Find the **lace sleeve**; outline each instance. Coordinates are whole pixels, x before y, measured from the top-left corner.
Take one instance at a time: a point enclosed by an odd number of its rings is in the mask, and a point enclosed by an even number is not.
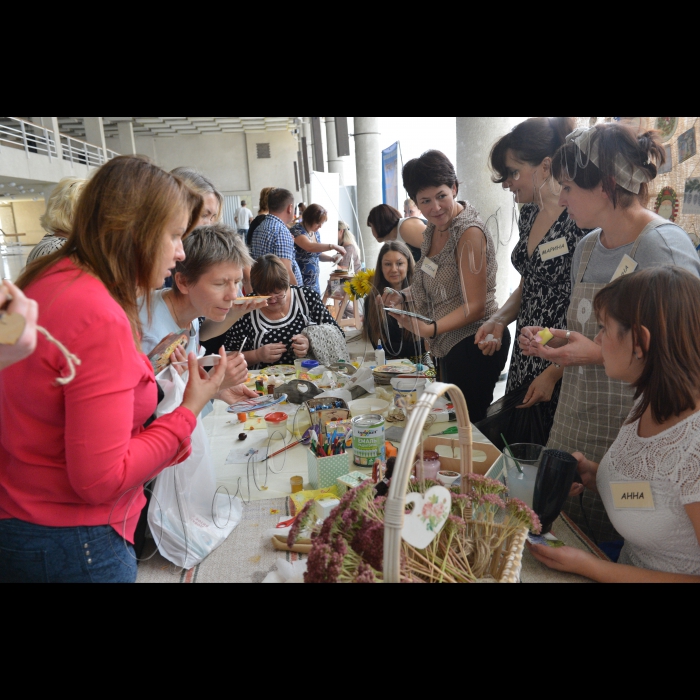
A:
[[[676,467],[675,480],[680,489],[681,497],[681,503],[685,506],[700,502],[700,444],[696,443],[687,454],[685,459]]]

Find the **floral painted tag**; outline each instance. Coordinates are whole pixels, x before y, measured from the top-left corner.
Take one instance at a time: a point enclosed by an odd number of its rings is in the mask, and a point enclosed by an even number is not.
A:
[[[437,486],[430,489],[425,495],[413,493],[406,496],[406,505],[414,504],[414,510],[410,515],[406,515],[402,536],[407,543],[418,550],[424,550],[430,545],[443,529],[451,513],[452,498],[450,492],[443,487]]]

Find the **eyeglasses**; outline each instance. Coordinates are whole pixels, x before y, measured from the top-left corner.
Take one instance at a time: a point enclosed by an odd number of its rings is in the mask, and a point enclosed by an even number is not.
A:
[[[280,294],[274,295],[269,297],[268,302],[269,303],[276,303],[281,302],[285,300],[287,296],[287,292],[282,293],[284,294]]]

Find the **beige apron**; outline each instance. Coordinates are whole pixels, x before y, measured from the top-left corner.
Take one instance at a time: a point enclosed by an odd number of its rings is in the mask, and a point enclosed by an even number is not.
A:
[[[600,463],[618,436],[633,407],[635,390],[621,381],[608,378],[603,366],[589,365],[581,367],[569,367],[565,369],[560,401],[548,447],[571,453],[580,452],[595,463]],[[568,330],[581,333],[590,340],[595,340],[599,332],[599,326],[593,307],[594,298],[609,282],[602,284],[582,283],[594,250],[600,239],[600,233],[585,242],[581,264],[568,313]],[[585,499],[587,516],[593,536],[599,541],[610,541],[621,538],[612,528],[600,498],[587,491]],[[580,512],[580,503],[570,498],[565,509],[581,528],[586,528],[586,523]],[[629,256],[634,259],[643,237],[650,231],[670,222],[664,221],[654,222],[649,224],[639,236]]]

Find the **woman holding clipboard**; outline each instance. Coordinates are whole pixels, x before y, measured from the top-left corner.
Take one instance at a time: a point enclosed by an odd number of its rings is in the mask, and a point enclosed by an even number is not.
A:
[[[464,392],[472,422],[483,420],[493,400],[495,386],[506,364],[511,342],[510,334],[506,330],[499,350],[491,356],[485,356],[475,340],[478,329],[498,311],[496,299],[496,277],[498,269],[494,244],[486,226],[475,209],[469,203],[457,201],[459,186],[454,167],[447,157],[439,151],[429,151],[420,158],[410,161],[403,170],[404,186],[429,223],[422,248],[422,257],[417,265],[413,285],[399,295],[386,293],[383,300],[386,305],[423,316],[424,320],[410,316],[392,314],[400,326],[429,341],[431,352],[438,361],[442,381],[456,385]]]

